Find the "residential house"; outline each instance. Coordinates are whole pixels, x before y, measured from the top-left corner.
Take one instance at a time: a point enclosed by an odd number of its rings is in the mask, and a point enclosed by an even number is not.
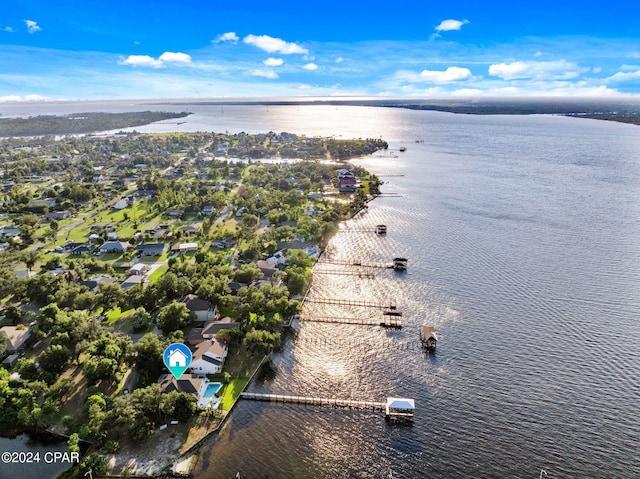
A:
[[[113,208],[117,210],[122,210],[130,206],[127,200],[125,199],[119,199],[113,206]]]
[[[179,227],[178,230],[185,234],[189,235],[198,233],[200,229],[201,225],[201,223],[195,223],[191,225],[187,225]]]
[[[33,207],[46,207],[51,208],[55,206],[56,206],[56,199],[52,199],[48,198],[50,199],[44,199],[30,200],[28,204],[28,206]]]
[[[172,248],[172,252],[177,253],[197,252],[198,250],[198,244],[196,243],[178,243],[174,245],[173,244]]]
[[[139,276],[144,276],[144,274],[148,271],[149,267],[147,264],[141,263],[136,263],[126,272],[130,275]]]
[[[148,243],[142,244],[136,246],[137,255],[145,257],[160,256],[166,252],[167,248],[167,244],[163,243]]]
[[[121,288],[125,290],[127,290],[134,286],[138,284],[144,284],[146,280],[144,276],[140,275],[132,275],[128,277],[121,283]]]
[[[281,265],[285,264],[286,261],[284,253],[282,251],[278,251],[271,257],[267,258],[266,262],[272,263],[275,265]]]
[[[217,248],[224,249],[230,248],[235,245],[236,241],[232,238],[227,238],[223,240],[215,240],[212,242],[212,246]]]
[[[178,380],[171,374],[163,374],[158,378],[157,383],[161,385],[163,392],[167,393],[175,391],[198,395],[203,385],[203,378],[190,374],[183,374]]]
[[[354,175],[349,170],[343,169],[338,170],[338,185],[339,191],[344,192],[352,192],[356,190],[357,186],[357,181]]]
[[[122,253],[128,250],[130,246],[129,242],[112,241],[108,241],[102,244],[98,252],[99,254],[110,253]]]
[[[213,321],[215,318],[218,311],[217,306],[193,294],[190,294],[179,300],[184,303],[190,311],[194,313],[197,321]]]
[[[260,260],[255,263],[257,267],[261,270],[266,278],[271,278],[271,277],[277,270],[274,263],[268,261]]]
[[[118,239],[119,237],[118,233],[116,231],[112,231],[107,233],[107,240],[110,241],[114,241]]]
[[[201,333],[204,339],[211,339],[215,337],[220,331],[228,329],[240,329],[240,323],[234,321],[229,317],[225,317],[219,320],[212,321],[205,325]]]
[[[166,211],[166,214],[171,217],[179,218],[183,216],[184,212],[184,210],[178,209],[170,209]]]
[[[66,219],[72,216],[72,213],[68,210],[65,210],[61,211],[49,212],[44,215],[44,219],[47,220],[54,220],[58,221]]]
[[[8,226],[4,226],[0,227],[0,239],[14,238],[20,235],[20,229],[16,227]]]
[[[215,212],[215,207],[210,205],[209,205],[202,207],[202,214],[206,216],[209,216]]]
[[[91,245],[85,244],[81,244],[73,248],[70,252],[70,254],[74,255],[93,254],[95,248]]]
[[[20,329],[16,326],[5,326],[0,329],[7,337],[7,341],[4,348],[4,353],[12,354],[17,353],[23,349],[26,341],[28,340],[32,333],[30,329]]]
[[[211,340],[205,341],[197,345],[193,353],[192,361],[190,365],[190,370],[193,375],[200,376],[204,376],[210,374],[216,374],[222,371],[228,352],[227,344],[214,338]]]

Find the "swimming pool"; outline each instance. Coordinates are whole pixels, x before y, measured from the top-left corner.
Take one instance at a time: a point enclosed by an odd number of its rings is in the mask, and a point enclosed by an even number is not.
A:
[[[208,384],[206,389],[203,395],[203,398],[210,398],[214,396],[221,389],[222,385],[222,383],[217,382]]]

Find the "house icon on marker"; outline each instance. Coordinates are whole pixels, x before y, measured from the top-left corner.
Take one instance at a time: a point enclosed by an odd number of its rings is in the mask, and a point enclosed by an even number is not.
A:
[[[187,367],[187,356],[183,352],[178,349],[173,349],[170,353],[168,357],[168,367],[173,368],[178,367],[183,368]]]

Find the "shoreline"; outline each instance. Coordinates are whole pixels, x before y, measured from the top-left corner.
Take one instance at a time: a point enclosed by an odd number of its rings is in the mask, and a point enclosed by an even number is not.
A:
[[[214,429],[208,432],[194,444],[188,448],[185,452],[179,455],[172,467],[173,475],[169,475],[164,477],[193,477],[192,472],[197,463],[199,455],[199,450],[206,440],[219,433],[240,400],[240,394],[225,415]],[[269,354],[265,355],[248,380],[241,393],[246,391],[266,362],[271,359],[272,351]],[[346,218],[338,222],[338,225],[351,220],[363,211],[366,211],[369,203],[376,199],[381,194],[372,194],[363,206],[352,213]],[[299,310],[303,309],[306,300],[313,286],[313,276],[311,282],[300,302]],[[310,266],[312,271],[326,250],[326,247],[321,249],[312,266]],[[284,326],[285,329],[291,329],[294,319],[294,314]],[[139,476],[142,477],[151,477],[149,476]]]

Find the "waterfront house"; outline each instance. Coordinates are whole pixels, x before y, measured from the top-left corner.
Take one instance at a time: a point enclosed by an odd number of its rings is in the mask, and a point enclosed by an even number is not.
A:
[[[190,370],[192,374],[200,376],[211,374],[216,374],[222,371],[224,365],[224,361],[228,353],[228,349],[226,344],[214,337],[212,340],[205,341],[197,345],[193,353],[193,357],[190,366]]]
[[[208,381],[207,379],[190,374],[182,374],[178,380],[171,374],[163,374],[158,378],[157,382],[161,387],[164,393],[169,393],[173,391],[184,392],[200,397],[206,388]]]

